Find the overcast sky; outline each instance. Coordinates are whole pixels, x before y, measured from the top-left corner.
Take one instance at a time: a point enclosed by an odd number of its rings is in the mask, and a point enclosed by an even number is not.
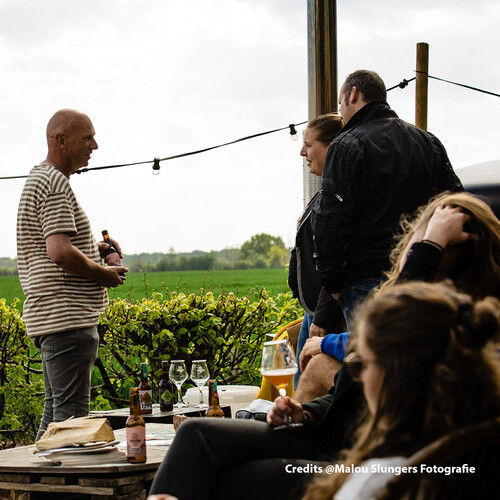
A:
[[[212,146],[307,119],[307,0],[47,0],[0,0],[0,176],[23,175],[46,157],[45,128],[48,120],[59,108],[76,108],[88,114],[94,123],[99,149],[94,153],[89,167],[149,160]],[[293,244],[295,222],[302,208],[302,163],[299,153],[301,142],[292,142],[286,131],[194,156],[162,163],[160,176],[153,176],[149,164],[71,176],[71,184],[98,237],[104,227],[120,242],[125,253],[207,250],[238,246],[260,231],[282,236],[288,246]],[[388,88],[414,76],[416,43],[429,42],[431,75],[500,93],[500,67],[498,63],[500,2],[460,0],[338,0],[338,72],[340,82],[354,69],[367,68],[379,72]],[[500,158],[500,98],[430,80],[428,129],[441,139],[455,168]],[[15,224],[17,207],[24,180],[0,180],[1,256],[15,257]],[[391,91],[387,100],[403,119],[414,123],[414,82],[407,89]]]

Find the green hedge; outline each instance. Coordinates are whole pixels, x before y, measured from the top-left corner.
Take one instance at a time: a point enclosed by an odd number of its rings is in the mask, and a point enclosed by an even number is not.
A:
[[[0,429],[7,429],[17,431],[6,436],[15,442],[15,438],[20,435],[22,440],[25,435],[32,435],[41,416],[43,408],[43,381],[40,366],[33,366],[33,357],[36,351],[26,334],[26,329],[20,313],[16,307],[17,299],[11,305],[7,305],[5,299],[0,299]],[[3,432],[0,439],[6,438]]]
[[[212,292],[201,289],[199,294],[185,294],[181,293],[155,294],[150,298],[137,301],[114,299],[100,318],[98,327],[101,340],[98,360],[92,375],[92,409],[107,409],[128,404],[129,388],[137,385],[140,377],[140,362],[149,362],[149,377],[155,394],[163,360],[185,359],[188,370],[193,359],[206,359],[212,376],[217,378],[221,384],[260,384],[259,364],[262,345],[268,333],[275,333],[280,327],[302,316],[302,311],[297,301],[289,293],[270,296],[265,289],[254,290],[248,297],[238,297],[231,292],[224,292],[216,298]],[[43,384],[40,364],[34,365],[37,352],[26,335],[24,323],[14,304],[7,306],[4,299],[0,299],[1,354],[0,429],[21,429],[32,436],[43,411]],[[182,389],[190,386],[188,380]]]

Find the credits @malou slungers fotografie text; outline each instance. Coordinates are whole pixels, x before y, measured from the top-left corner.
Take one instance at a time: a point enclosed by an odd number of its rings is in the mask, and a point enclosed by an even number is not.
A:
[[[360,466],[342,464],[322,465],[310,463],[302,466],[296,466],[288,463],[285,467],[285,472],[292,474],[299,474],[324,473],[328,474],[343,473],[359,473],[392,474],[396,475],[412,473],[429,474],[441,474],[448,475],[462,473],[475,473],[475,467],[464,464],[460,466],[442,466],[422,464],[415,466],[386,466],[379,464],[373,464],[369,466],[358,465]]]

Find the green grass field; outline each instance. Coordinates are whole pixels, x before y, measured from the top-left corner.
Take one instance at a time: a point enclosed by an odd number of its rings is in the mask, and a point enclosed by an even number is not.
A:
[[[219,295],[223,289],[231,291],[240,296],[246,295],[251,287],[265,287],[272,295],[289,291],[287,283],[287,273],[285,269],[250,269],[248,270],[163,272],[143,274],[139,273],[128,273],[126,283],[122,286],[109,290],[110,298],[128,298],[132,300],[139,300],[155,291],[163,294],[166,290],[190,293],[199,292],[201,287],[209,290],[213,290],[214,294]],[[9,305],[16,296],[21,300],[19,307],[23,304],[24,296],[17,276],[0,276],[0,298],[5,298]]]
[[[7,304],[11,304],[15,297],[19,298],[22,303],[24,300],[24,296],[19,280],[18,276],[0,276],[0,298],[5,298]]]

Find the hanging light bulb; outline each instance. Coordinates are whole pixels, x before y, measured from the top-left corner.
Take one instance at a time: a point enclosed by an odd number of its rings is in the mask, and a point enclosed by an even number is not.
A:
[[[297,141],[298,139],[298,135],[294,124],[290,124],[289,126],[290,130],[291,140],[293,141]]]
[[[160,171],[160,159],[157,157],[154,158],[154,163],[152,167],[152,174],[155,175],[159,175]]]

